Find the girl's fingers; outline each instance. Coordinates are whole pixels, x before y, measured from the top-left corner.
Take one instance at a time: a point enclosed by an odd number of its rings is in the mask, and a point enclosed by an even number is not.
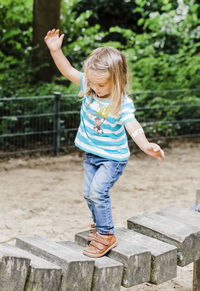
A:
[[[52,34],[54,34],[55,29],[51,29],[53,30],[49,30],[47,33],[48,36],[52,36]]]
[[[157,145],[158,146],[152,147],[154,149],[152,150],[156,152],[162,149]]]
[[[59,29],[55,30],[57,29],[51,29],[53,30],[49,30],[47,33],[47,36],[50,37],[59,36]]]
[[[165,158],[165,154],[163,150],[161,148],[161,154],[163,158]]]
[[[49,35],[49,37],[52,37],[53,33],[52,30],[50,30]]]
[[[161,159],[165,158],[165,156],[164,152],[159,145],[153,143],[151,144],[150,145],[147,150],[148,150],[149,154],[153,156],[155,158],[159,160],[163,160]]]
[[[154,152],[160,152],[158,153],[162,156],[160,157],[165,157],[164,151],[159,147],[161,146],[158,146],[153,148]]]
[[[55,37],[59,37],[59,29],[55,30],[57,29],[51,29],[53,30],[49,30],[46,35],[44,39],[45,41],[49,38],[53,37],[57,36]],[[64,35],[61,37],[64,38]]]
[[[51,32],[51,36],[52,38],[55,34],[55,29],[52,29]]]
[[[161,160],[165,158],[165,155],[163,150],[161,149],[160,148],[159,154],[158,158],[157,156],[158,160]]]
[[[165,155],[163,150],[158,146],[152,148],[155,153],[156,154],[158,159],[161,160],[163,158],[165,158]]]
[[[60,38],[63,42],[64,36],[64,35],[63,33],[60,37]]]

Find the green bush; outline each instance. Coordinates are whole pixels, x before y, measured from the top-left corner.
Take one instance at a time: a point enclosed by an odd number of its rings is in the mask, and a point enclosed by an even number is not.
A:
[[[81,71],[83,62],[92,50],[100,46],[111,45],[123,51],[128,60],[132,76],[132,91],[136,108],[148,108],[136,111],[137,118],[147,127],[150,136],[181,134],[188,133],[199,133],[200,100],[199,95],[200,73],[199,51],[200,43],[200,10],[196,0],[192,1],[185,0],[184,4],[175,5],[173,0],[160,0],[156,3],[152,0],[136,0],[131,15],[137,16],[134,23],[129,28],[116,26],[111,27],[105,32],[96,21],[92,27],[89,23],[94,15],[91,10],[79,11],[78,6],[88,1],[71,0],[62,2],[61,13],[61,32],[65,34],[63,45],[63,52],[74,66]],[[0,97],[28,96],[32,95],[37,96],[52,95],[54,91],[59,91],[63,94],[70,93],[77,93],[77,87],[62,76],[55,76],[51,83],[43,83],[35,79],[36,72],[40,69],[34,65],[31,55],[35,52],[32,46],[32,12],[33,0],[2,0],[0,8],[1,25],[0,36],[1,40],[0,57]],[[0,115],[14,115],[9,119],[1,120],[0,127],[1,134],[16,131],[17,123],[26,126],[26,130],[33,130],[35,125],[33,121],[24,120],[24,123],[15,117],[19,114],[23,114],[23,110],[26,106],[26,100],[24,104],[20,104],[20,108],[16,109],[16,105],[11,103],[7,105],[0,103]],[[37,108],[31,107],[27,112],[48,112],[49,103],[45,100],[37,104]],[[77,98],[64,101],[65,110],[72,110],[69,108],[81,108]],[[63,119],[63,128],[71,124],[70,119]],[[97,8],[103,7],[107,3],[103,0],[98,3]],[[112,42],[110,36],[114,34],[121,37]],[[193,118],[197,120],[196,126],[189,121]],[[106,7],[106,14],[112,5],[114,1]],[[144,91],[137,95],[138,91]],[[179,89],[188,89],[185,91]],[[77,123],[77,119],[73,122]]]

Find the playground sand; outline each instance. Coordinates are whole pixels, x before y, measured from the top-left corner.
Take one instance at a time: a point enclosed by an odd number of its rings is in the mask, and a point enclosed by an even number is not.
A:
[[[75,233],[87,229],[91,222],[90,213],[82,196],[83,180],[83,173],[82,162],[84,157],[77,153],[56,158],[50,157],[31,159],[11,159],[0,162],[0,242],[18,236],[40,236],[57,241],[64,240],[73,240]],[[175,142],[165,149],[166,158],[162,163],[141,153],[132,155],[122,176],[110,192],[112,203],[115,227],[126,227],[126,220],[132,216],[141,214],[146,211],[154,212],[170,205],[177,205],[188,208],[194,204],[196,191],[200,186],[200,143],[186,143]],[[169,291],[174,290],[187,291],[192,290],[192,264],[182,268],[178,268],[178,277],[158,286],[154,286],[147,283],[127,289],[122,287],[122,290],[139,291],[156,290]]]

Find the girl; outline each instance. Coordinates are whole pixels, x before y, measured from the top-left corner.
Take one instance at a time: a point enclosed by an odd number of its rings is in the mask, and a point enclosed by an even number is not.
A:
[[[104,255],[111,249],[117,245],[112,217],[111,204],[109,191],[113,185],[119,178],[126,166],[130,154],[128,146],[125,128],[128,132],[136,144],[147,154],[160,160],[164,157],[164,151],[156,144],[148,141],[141,126],[135,118],[134,113],[134,106],[132,100],[127,96],[126,89],[128,74],[127,62],[123,54],[117,49],[110,47],[101,47],[93,51],[84,64],[84,74],[73,68],[62,52],[61,47],[63,41],[64,35],[59,35],[59,30],[53,29],[47,33],[45,40],[55,64],[64,76],[80,87],[80,93],[83,97],[81,112],[81,121],[75,141],[75,145],[86,152],[84,164],[85,173],[84,190],[84,197],[92,214],[93,222],[88,237],[90,244],[84,249],[83,253],[88,256],[96,258]]]

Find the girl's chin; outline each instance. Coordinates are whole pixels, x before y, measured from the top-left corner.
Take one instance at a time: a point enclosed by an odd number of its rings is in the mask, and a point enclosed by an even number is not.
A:
[[[103,95],[101,94],[96,93],[97,97],[102,98],[108,98],[110,94]]]

